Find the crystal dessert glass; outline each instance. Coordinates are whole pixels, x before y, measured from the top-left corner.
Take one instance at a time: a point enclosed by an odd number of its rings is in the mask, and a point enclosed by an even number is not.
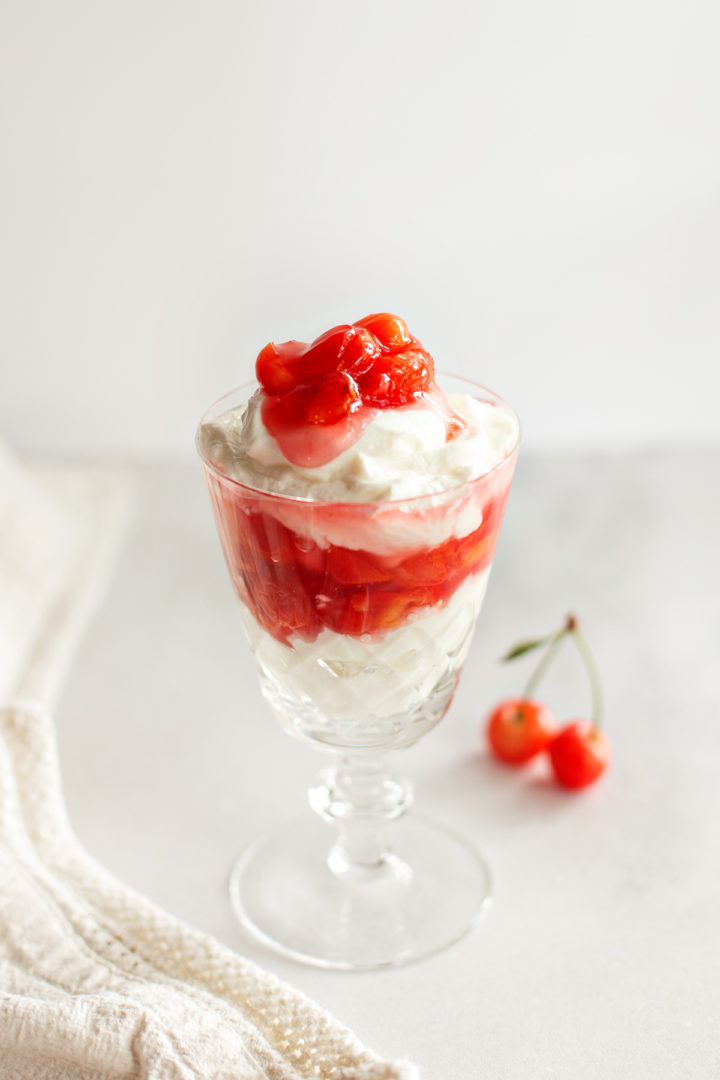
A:
[[[486,864],[468,841],[407,811],[412,801],[411,785],[389,770],[386,754],[414,743],[438,723],[450,704],[480,611],[517,455],[517,442],[489,473],[439,493],[386,502],[328,502],[271,493],[238,483],[215,463],[197,440],[220,540],[258,669],[262,693],[287,732],[327,752],[334,759],[309,790],[310,811],[256,842],[241,855],[231,874],[231,897],[236,914],[255,937],[286,955],[327,968],[361,970],[401,964],[436,952],[464,935],[490,900],[490,880]],[[446,391],[468,394],[515,416],[497,395],[466,380],[444,376]],[[253,390],[245,386],[224,397],[207,411],[200,426],[243,404]]]

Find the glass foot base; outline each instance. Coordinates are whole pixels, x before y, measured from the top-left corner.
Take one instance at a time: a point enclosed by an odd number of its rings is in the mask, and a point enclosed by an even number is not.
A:
[[[286,956],[325,968],[345,970],[366,970],[400,965],[431,955],[463,937],[490,902],[490,876],[486,864],[470,845],[451,832],[411,815],[394,823],[391,828],[392,852],[375,868],[354,874],[333,872],[329,858],[334,829],[310,814],[259,840],[242,854],[231,872],[230,893],[234,909],[243,926],[263,943]]]

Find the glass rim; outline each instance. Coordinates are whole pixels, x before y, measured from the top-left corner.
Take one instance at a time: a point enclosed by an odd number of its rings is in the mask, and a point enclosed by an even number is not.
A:
[[[440,491],[393,499],[362,500],[342,499],[321,499],[282,493],[254,486],[235,479],[217,465],[203,450],[200,443],[200,432],[209,417],[218,407],[242,391],[250,391],[247,402],[260,387],[254,382],[243,383],[230,390],[210,404],[203,413],[196,427],[195,447],[202,464],[221,481],[248,493],[289,504],[297,504],[323,506],[344,506],[374,508],[411,504],[416,505],[451,494],[456,495],[464,489],[468,489],[498,473],[516,454],[522,441],[522,430],[518,415],[505,399],[491,389],[469,378],[449,372],[438,372],[440,378],[453,378],[492,397],[493,403],[502,406],[515,421],[516,435],[512,445],[500,461],[484,473]]]

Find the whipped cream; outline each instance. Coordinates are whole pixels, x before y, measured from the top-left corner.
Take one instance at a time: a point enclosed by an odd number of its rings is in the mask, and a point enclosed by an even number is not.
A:
[[[379,410],[357,440],[326,464],[307,468],[289,463],[263,422],[261,414],[262,393],[257,393],[245,404],[201,425],[200,447],[205,456],[229,477],[245,485],[288,497],[333,502],[380,502],[401,500],[444,492],[490,472],[511,453],[518,440],[518,422],[508,409],[461,394],[447,395],[447,404],[466,423],[463,432],[447,441],[446,416],[441,404],[428,397],[423,404]]]

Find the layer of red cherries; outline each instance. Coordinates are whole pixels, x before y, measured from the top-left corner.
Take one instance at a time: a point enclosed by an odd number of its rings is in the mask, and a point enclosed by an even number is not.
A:
[[[469,575],[485,570],[492,560],[508,490],[489,498],[483,507],[483,521],[475,531],[461,538],[451,537],[441,544],[387,555],[330,544],[322,546],[277,520],[261,497],[241,494],[214,480],[210,490],[216,507],[224,549],[236,591],[262,627],[279,641],[291,645],[293,637],[312,642],[325,629],[347,636],[377,638],[407,622],[417,610],[444,606],[459,586]]]

